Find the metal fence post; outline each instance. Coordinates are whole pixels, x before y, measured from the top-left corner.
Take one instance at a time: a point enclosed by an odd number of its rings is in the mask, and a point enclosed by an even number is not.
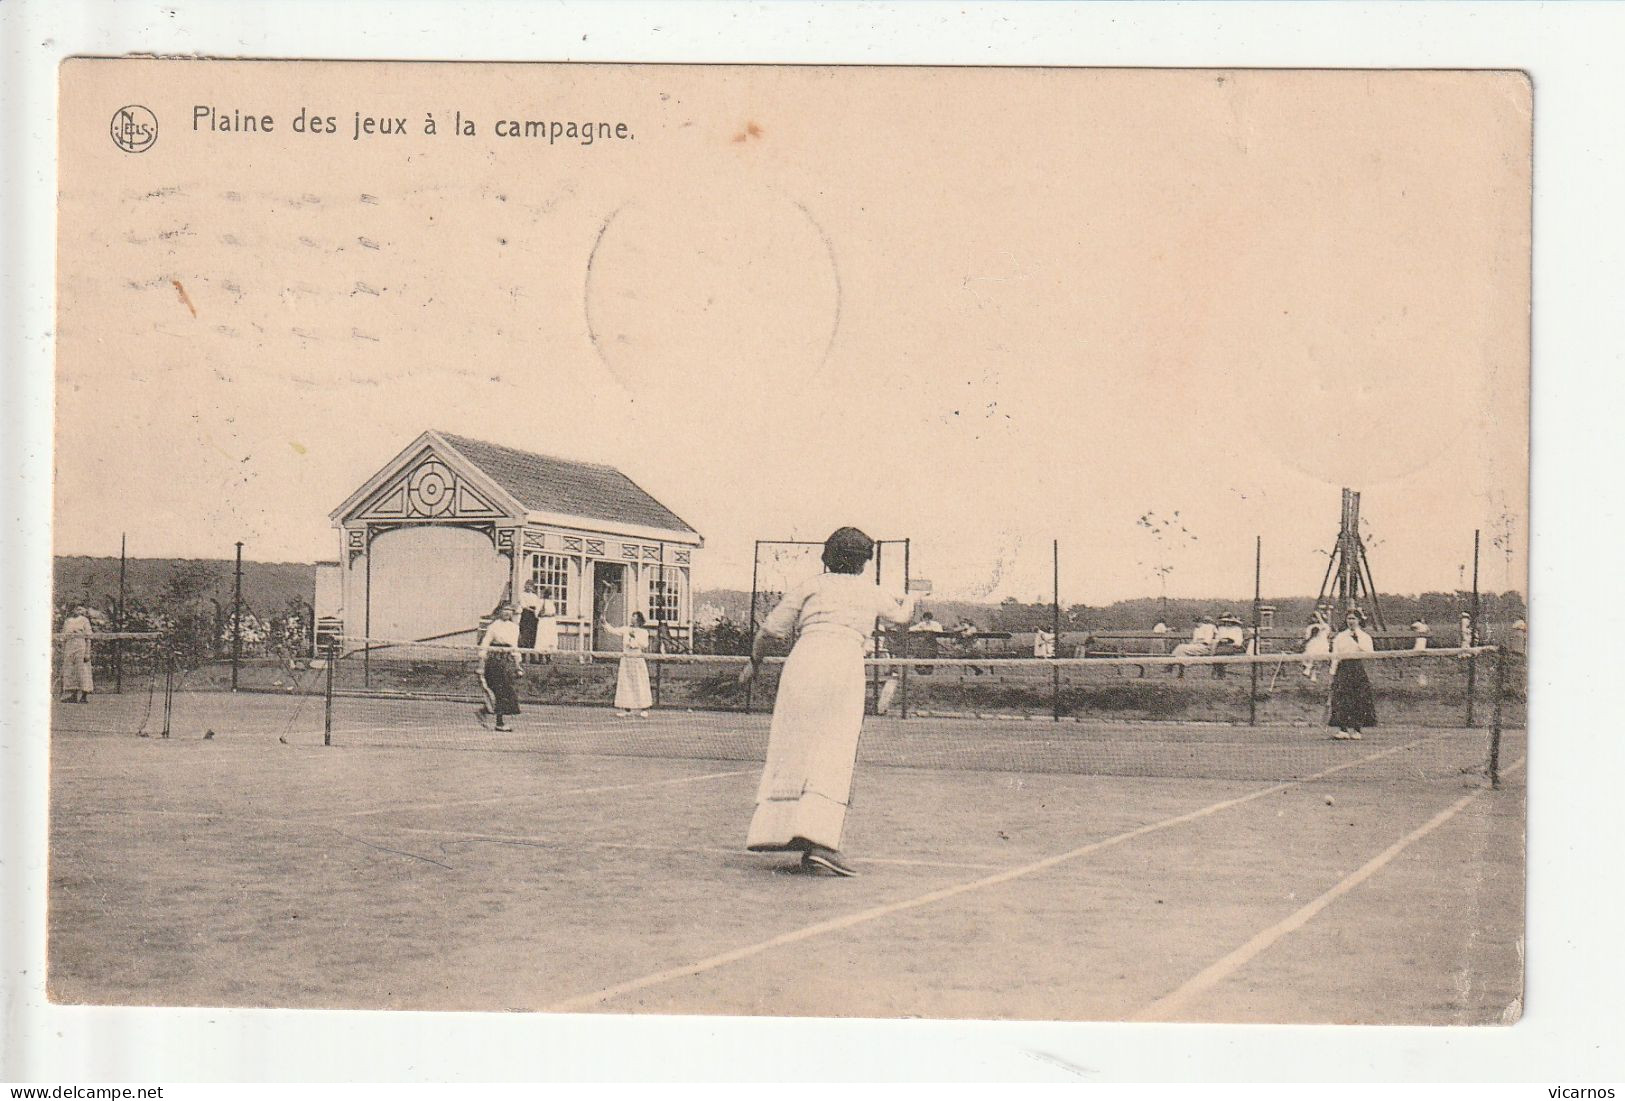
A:
[[[896,667],[899,680],[899,698],[900,718],[906,720],[908,716],[909,698],[909,667],[907,661],[909,657],[909,623],[904,623],[898,637],[898,655],[903,661]],[[905,538],[903,542],[904,548],[904,592],[905,598],[909,594],[912,581],[910,556],[911,552],[911,539]]]
[[[164,658],[165,672],[163,709],[163,724],[161,737],[166,739],[170,737],[171,731],[174,679],[174,651],[166,645]]]
[[[338,651],[336,641],[330,638],[327,645],[327,655],[324,698],[324,746],[330,746],[332,742],[332,717],[334,693],[335,669]]]
[[[1494,664],[1494,698],[1492,702],[1491,736],[1490,741],[1489,774],[1492,789],[1501,787],[1500,773],[1500,753],[1503,723],[1503,698],[1505,691],[1505,669],[1506,655],[1504,649],[1498,647],[1495,653]]]
[[[1057,660],[1064,652],[1061,643],[1061,611],[1059,597],[1059,548],[1058,539],[1053,539],[1052,544],[1052,665],[1052,721],[1059,722],[1061,717],[1061,670]]]

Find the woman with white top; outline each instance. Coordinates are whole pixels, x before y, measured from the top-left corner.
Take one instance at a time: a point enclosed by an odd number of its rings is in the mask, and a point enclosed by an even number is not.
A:
[[[539,609],[533,644],[536,654],[533,660],[538,661],[552,660],[541,655],[554,653],[558,651],[559,628],[558,618],[562,614],[560,602],[543,600]]]
[[[489,625],[479,645],[480,679],[485,699],[475,714],[483,727],[493,715],[497,732],[513,729],[505,724],[505,716],[520,714],[517,692],[517,679],[522,676],[519,626],[515,619],[515,611],[512,605],[505,605],[500,609],[499,617]]]
[[[1377,725],[1373,690],[1362,660],[1339,660],[1338,655],[1375,652],[1371,636],[1364,630],[1364,618],[1358,610],[1350,608],[1346,618],[1346,628],[1335,636],[1331,646],[1333,662],[1329,725],[1338,728],[1332,736],[1335,740],[1360,740],[1362,728]]]
[[[1318,681],[1319,663],[1312,659],[1314,655],[1330,654],[1332,645],[1332,634],[1325,612],[1317,610],[1312,616],[1304,631],[1304,644],[1303,651],[1305,658],[1302,667],[1302,675],[1313,681]]]
[[[63,624],[60,639],[62,701],[68,703],[89,703],[88,696],[93,690],[93,679],[91,659],[91,641],[93,629],[86,607],[76,606]]]
[[[617,628],[601,620],[600,626],[607,632],[620,638],[622,643],[622,657],[619,664],[614,705],[623,716],[646,718],[652,705],[651,687],[647,663],[643,656],[649,646],[649,636],[642,613],[634,612],[632,618],[632,624],[625,628]]]
[[[803,868],[847,877],[858,874],[838,855],[848,805],[865,704],[864,638],[872,632],[877,618],[904,625],[912,618],[914,598],[906,594],[889,593],[861,576],[873,553],[874,542],[857,528],[843,527],[826,539],[823,555],[824,573],[790,590],[761,626],[740,681],[747,683],[757,674],[771,639],[796,638],[779,680],[765,765],[747,841],[750,851],[801,851]]]

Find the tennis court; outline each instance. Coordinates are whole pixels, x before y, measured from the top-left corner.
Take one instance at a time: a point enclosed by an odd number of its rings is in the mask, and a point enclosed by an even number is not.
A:
[[[1500,788],[1485,777],[1487,730],[1445,725],[1384,726],[1342,743],[1315,725],[1051,720],[1040,716],[869,718],[844,847],[863,875],[850,881],[803,874],[789,857],[744,853],[768,716],[670,707],[633,720],[597,706],[528,706],[512,734],[481,731],[465,699],[336,697],[329,715],[318,696],[180,690],[171,699],[170,738],[155,737],[162,701],[138,692],[58,708],[53,733],[50,990],[57,1001],[135,1004],[921,1017],[1456,1023],[1515,1020],[1522,992],[1524,732],[1502,732]]]

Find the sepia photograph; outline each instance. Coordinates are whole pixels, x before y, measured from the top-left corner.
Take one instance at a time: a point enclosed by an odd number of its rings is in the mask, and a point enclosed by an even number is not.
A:
[[[55,1004],[966,1020],[1508,1026],[1523,1013],[1527,721],[1532,85],[1523,72],[328,62],[79,57],[60,65],[47,992]]]

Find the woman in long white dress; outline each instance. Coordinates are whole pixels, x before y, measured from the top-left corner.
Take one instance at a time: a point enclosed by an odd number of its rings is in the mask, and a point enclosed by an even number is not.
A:
[[[559,643],[559,618],[562,609],[558,601],[543,601],[539,611],[533,643],[537,661],[547,661],[551,660],[547,655],[557,652]]]
[[[93,628],[86,609],[80,606],[74,608],[72,613],[64,622],[61,634],[61,675],[62,701],[70,703],[88,703],[88,696],[93,690],[93,678],[91,660],[91,640]]]
[[[623,716],[646,718],[652,705],[652,695],[647,662],[642,655],[648,650],[649,636],[643,614],[634,612],[631,626],[618,628],[601,621],[601,627],[622,640],[622,655],[619,665],[614,705]]]
[[[747,682],[757,674],[771,639],[796,638],[782,672],[774,706],[766,762],[747,839],[751,852],[801,851],[803,868],[844,876],[857,874],[839,854],[864,712],[864,644],[878,617],[897,624],[908,624],[913,612],[912,596],[884,591],[861,575],[873,552],[873,541],[861,531],[847,526],[830,535],[822,555],[826,572],[791,589],[762,624],[741,680]]]

